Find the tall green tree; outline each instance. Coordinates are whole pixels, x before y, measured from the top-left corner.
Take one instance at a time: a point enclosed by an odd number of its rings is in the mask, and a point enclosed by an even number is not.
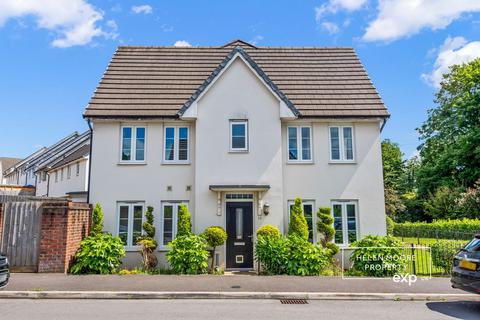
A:
[[[403,181],[405,174],[405,163],[403,159],[403,154],[398,144],[386,138],[381,144],[384,182],[385,206],[387,214],[392,217],[397,213],[404,210],[404,206],[402,202],[401,197],[405,190],[403,188],[404,184]]]
[[[92,214],[92,222],[90,234],[93,236],[99,234],[101,234],[103,230],[103,222],[104,216],[102,208],[100,204],[101,203],[96,203],[95,207]]]
[[[475,182],[480,176],[480,57],[468,63],[452,66],[449,72],[445,74],[435,100],[437,106],[429,111],[427,119],[418,130],[422,143],[419,147],[421,163],[417,173],[417,182],[419,195],[423,197],[433,193],[439,186],[454,187],[460,186],[464,188],[473,186]]]

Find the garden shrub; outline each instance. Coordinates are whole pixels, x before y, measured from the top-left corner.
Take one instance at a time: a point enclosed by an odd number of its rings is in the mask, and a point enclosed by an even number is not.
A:
[[[91,228],[90,235],[96,235],[102,233],[103,229],[103,221],[104,217],[101,205],[97,202],[93,211],[92,216],[92,223]]]
[[[476,219],[472,219],[464,218],[466,219],[450,220],[436,220],[430,223],[424,222],[413,222],[395,223],[394,230],[394,235],[400,237],[410,237],[433,238],[471,240],[474,234],[480,232],[480,220]]]
[[[121,258],[125,256],[125,252],[123,243],[121,239],[108,233],[102,233],[87,237],[81,241],[79,249],[76,254],[74,264],[69,271],[74,274],[108,274],[115,273],[121,264]]]
[[[337,245],[332,242],[332,240],[335,234],[335,230],[333,226],[334,219],[331,214],[331,208],[327,207],[320,207],[317,213],[318,220],[317,223],[317,230],[321,237],[320,242],[323,247],[329,250],[332,256],[338,253],[339,249]]]
[[[353,263],[352,272],[356,273],[360,273],[367,276],[380,277],[392,276],[397,274],[401,274],[405,272],[406,264],[402,242],[390,236],[384,236],[386,237],[369,235],[362,239],[351,244],[351,247],[355,247],[349,260]]]
[[[227,234],[226,232],[222,227],[218,226],[212,226],[207,228],[206,228],[202,234],[201,235],[206,241],[208,246],[212,248],[212,263],[211,268],[212,272],[214,270],[215,262],[215,248],[224,244],[227,238]]]
[[[286,273],[290,275],[307,276],[311,276],[318,275],[325,270],[331,261],[330,253],[320,245],[315,245],[310,242],[309,241],[295,235],[288,235],[285,240],[285,247],[287,252]]]
[[[189,211],[187,206],[183,204],[179,205],[178,217],[177,232],[177,236],[184,236],[192,234],[191,229],[191,215]]]
[[[178,236],[168,245],[172,248],[166,255],[173,272],[179,274],[202,274],[207,272],[208,266],[208,259],[209,255],[207,249],[207,241],[202,237],[191,233],[187,235]]]
[[[291,209],[289,227],[288,231],[288,235],[297,235],[303,239],[308,240],[309,234],[308,225],[303,211],[302,204],[302,200],[297,197]]]
[[[144,234],[142,234],[137,242],[137,244],[141,246],[141,253],[143,266],[145,271],[148,271],[154,269],[158,263],[158,260],[153,251],[157,248],[157,243],[155,239],[155,235],[156,229],[154,226],[154,219],[153,212],[154,208],[152,206],[148,206],[145,215],[146,221],[142,225],[143,230]]]
[[[450,270],[452,266],[454,256],[460,249],[466,245],[467,241],[449,240],[439,240],[430,246],[431,250],[432,264],[436,267],[442,268],[446,273],[450,273]]]
[[[261,226],[256,233],[257,237],[264,236],[271,236],[276,238],[280,238],[281,237],[281,233],[278,227],[277,227],[273,225],[268,224]]]
[[[386,229],[387,235],[392,236],[394,231],[395,223],[391,217],[387,216],[386,217]]]
[[[256,260],[260,263],[262,271],[266,274],[271,275],[277,275],[286,273],[286,264],[288,260],[288,256],[285,244],[285,239],[271,234],[266,234],[258,236],[255,247],[255,256]]]

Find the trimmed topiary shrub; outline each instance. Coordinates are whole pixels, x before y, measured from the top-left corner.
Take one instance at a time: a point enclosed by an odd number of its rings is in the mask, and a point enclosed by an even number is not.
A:
[[[93,211],[92,216],[92,222],[90,234],[93,236],[102,233],[103,229],[103,222],[104,216],[101,205],[97,202]]]
[[[355,247],[349,260],[353,263],[352,272],[357,272],[363,275],[375,277],[385,277],[405,273],[406,263],[402,242],[392,237],[388,236],[383,237],[370,235],[362,239],[351,244],[351,247]]]
[[[169,245],[171,249],[166,255],[169,263],[173,272],[179,274],[200,274],[207,273],[208,267],[208,259],[209,255],[207,249],[207,242],[203,237],[190,233],[191,234],[176,237]]]
[[[331,214],[331,208],[327,207],[320,207],[317,213],[318,220],[317,223],[317,230],[321,236],[320,242],[323,247],[329,250],[332,256],[338,253],[339,249],[337,245],[331,241],[335,234],[335,230],[333,226],[334,219]]]
[[[431,246],[431,251],[432,263],[435,267],[442,268],[445,273],[449,273],[452,267],[453,259],[456,253],[463,247],[468,243],[468,241],[450,240],[439,240]]]
[[[271,236],[276,238],[280,238],[281,237],[281,233],[278,227],[277,227],[273,225],[268,224],[261,226],[256,233],[257,237],[264,236]]]
[[[191,228],[191,215],[189,211],[187,206],[183,204],[182,203],[179,207],[178,215],[177,236],[184,236],[189,235],[192,233]]]
[[[155,239],[156,228],[154,226],[154,219],[153,212],[154,208],[152,206],[148,206],[145,215],[146,221],[142,225],[144,233],[136,243],[141,246],[142,263],[145,271],[149,271],[153,269],[157,266],[158,260],[153,251],[157,248],[157,243]]]
[[[227,238],[227,234],[223,228],[219,226],[212,226],[207,228],[204,231],[201,235],[206,241],[208,246],[212,248],[212,263],[211,268],[212,272],[214,270],[215,262],[215,248],[224,244]]]
[[[302,201],[298,196],[295,200],[294,204],[291,208],[289,227],[288,231],[288,235],[295,235],[303,239],[308,240],[309,234],[308,226],[303,210],[302,205]]]
[[[75,257],[75,262],[69,271],[74,274],[109,274],[116,273],[121,263],[121,258],[125,256],[125,252],[123,242],[119,237],[115,237],[108,233],[102,233],[92,236],[86,237],[81,243]]]

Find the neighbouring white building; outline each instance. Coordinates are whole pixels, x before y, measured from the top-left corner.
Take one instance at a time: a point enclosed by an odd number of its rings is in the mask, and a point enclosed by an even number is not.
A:
[[[164,263],[167,244],[176,236],[178,205],[184,203],[191,210],[194,232],[199,233],[209,226],[216,225],[224,227],[228,234],[227,244],[219,252],[219,261],[228,269],[254,269],[253,250],[256,229],[265,224],[277,225],[284,233],[288,227],[290,206],[295,197],[301,197],[311,232],[311,241],[317,241],[315,226],[318,207],[327,206],[332,208],[336,232],[335,242],[342,247],[368,234],[386,234],[380,138],[380,132],[389,114],[353,49],[349,48],[319,48],[257,47],[239,40],[219,47],[118,47],[84,114],[92,128],[92,154],[89,202],[102,204],[105,216],[104,229],[122,237],[128,252],[125,263],[130,266],[140,261],[135,239],[140,233],[146,207],[153,206],[159,247],[158,255]]]
[[[12,167],[17,163],[23,159],[7,157],[0,157],[0,185],[4,185],[7,184],[7,180],[5,176],[4,178],[4,171]]]

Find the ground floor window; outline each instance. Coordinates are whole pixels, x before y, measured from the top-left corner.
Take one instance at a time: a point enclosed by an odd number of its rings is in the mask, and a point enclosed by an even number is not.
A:
[[[118,235],[126,247],[136,246],[138,239],[142,233],[142,227],[144,211],[144,203],[137,202],[135,203],[118,203]]]
[[[177,231],[178,212],[181,204],[187,205],[187,203],[180,201],[170,201],[168,202],[162,202],[162,219],[161,217],[162,225],[160,234],[161,242],[160,240],[161,246],[165,248],[168,244],[170,242],[176,237]]]
[[[314,201],[302,200],[303,211],[307,221],[309,232],[309,241],[313,243],[314,241]],[[289,214],[290,216],[292,207],[294,205],[294,201],[293,200],[288,202]]]
[[[332,212],[334,220],[334,224],[335,232],[334,242],[339,245],[347,245],[357,240],[357,203],[355,202],[350,201],[346,202],[332,202]]]

